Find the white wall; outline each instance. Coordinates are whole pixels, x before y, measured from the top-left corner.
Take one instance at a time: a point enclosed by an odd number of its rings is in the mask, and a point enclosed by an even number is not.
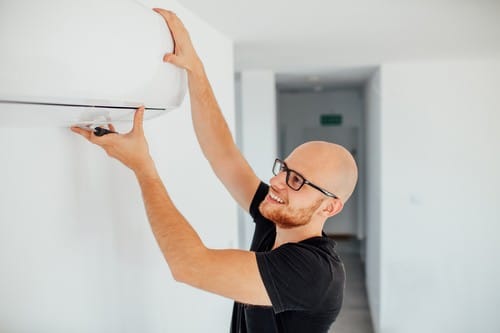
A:
[[[361,146],[361,137],[363,106],[363,98],[360,90],[352,88],[320,92],[280,92],[278,96],[280,149],[282,158],[286,158],[298,145],[311,140],[323,140],[338,143],[350,150],[356,150],[356,159],[359,167],[362,161]],[[360,214],[359,193],[360,186],[358,186],[341,213],[328,220],[324,229],[328,234],[341,234],[356,235],[363,239],[362,223],[358,223]],[[341,114],[343,119],[341,126],[321,126],[319,117],[323,114]]]
[[[0,168],[0,296],[0,332],[219,332],[228,330],[232,305],[231,301],[174,282],[151,233],[142,204],[139,188],[131,172],[117,162],[108,158],[98,147],[91,145],[67,129],[55,128],[32,129],[0,128],[0,149],[2,153]],[[197,145],[191,123],[188,97],[181,108],[167,115],[147,122],[145,128],[152,153],[167,187],[179,209],[193,225],[208,246],[220,248],[235,247],[237,242],[236,206],[214,176]],[[232,42],[173,1],[143,1],[149,5],[174,9],[185,22],[204,62],[218,100],[231,128],[234,122],[233,57]]]
[[[393,64],[381,66],[381,96],[380,125],[376,124],[373,131],[380,131],[381,181],[380,224],[375,228],[380,228],[380,299],[379,332],[387,333],[440,332],[474,332],[491,333],[500,331],[500,318],[497,313],[500,306],[500,268],[497,255],[500,251],[500,212],[497,205],[500,194],[500,96],[498,88],[500,73],[500,61],[475,61]],[[369,285],[376,283],[376,277]]]
[[[272,175],[272,165],[277,155],[276,130],[277,132],[276,117],[276,99],[275,76],[272,71],[261,70],[263,71],[245,71],[239,74],[237,86],[239,125],[240,129],[238,137],[238,146],[257,175],[263,181],[268,182]],[[254,225],[249,215],[240,211],[239,219],[240,245],[241,248],[248,249],[253,235]]]
[[[366,188],[365,196],[366,208],[364,218],[366,222],[366,251],[365,272],[367,295],[370,308],[373,325],[376,332],[380,332],[379,321],[380,323],[380,258],[381,240],[380,236],[381,220],[380,209],[382,200],[381,195],[381,165],[382,161],[380,140],[382,132],[381,128],[380,91],[380,71],[377,71],[367,83],[365,87],[365,112],[364,116],[366,132],[365,135],[366,172],[365,170]]]

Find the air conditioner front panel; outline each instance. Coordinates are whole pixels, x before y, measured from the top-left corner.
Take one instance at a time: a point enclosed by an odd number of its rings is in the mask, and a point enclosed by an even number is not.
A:
[[[109,112],[114,118],[119,114],[118,107],[144,105],[151,110],[156,109],[168,110],[181,104],[186,92],[186,72],[162,61],[164,53],[173,52],[173,42],[169,31],[164,21],[157,13],[135,1],[129,0],[43,0],[10,0],[3,2],[0,14],[0,44],[2,48],[0,55],[0,100],[23,102],[28,104],[0,103],[0,112],[23,112],[30,118],[29,109],[33,110],[33,117],[38,117],[43,102],[48,109],[50,103],[64,114],[63,110],[76,110],[58,104],[81,105],[86,111],[96,105],[110,108]],[[73,113],[68,111],[68,120],[73,118]]]

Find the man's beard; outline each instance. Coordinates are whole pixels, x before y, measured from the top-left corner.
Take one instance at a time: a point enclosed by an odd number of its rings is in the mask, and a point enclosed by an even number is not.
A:
[[[279,227],[283,229],[290,229],[306,225],[310,222],[314,213],[324,200],[320,199],[309,207],[303,208],[291,208],[284,205],[269,204],[268,202],[264,201],[259,205],[259,210],[264,217],[272,221]]]

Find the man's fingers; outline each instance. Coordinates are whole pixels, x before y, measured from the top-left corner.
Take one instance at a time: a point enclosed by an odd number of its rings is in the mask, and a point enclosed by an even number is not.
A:
[[[154,8],[153,10],[162,16],[164,20],[165,20],[171,31],[172,31],[172,24],[176,14],[168,10],[159,8]]]
[[[174,50],[175,50],[176,40],[176,29],[172,26],[174,25],[173,23],[175,15],[173,12],[164,9],[158,8],[154,8],[153,10],[161,15],[165,21],[168,27],[168,29],[172,37],[173,42],[174,46]]]
[[[177,32],[178,33],[187,32],[184,25],[174,12],[167,10],[159,8],[152,9],[163,17],[175,41],[176,37]]]
[[[79,134],[92,143],[97,144],[95,145],[103,146],[108,140],[109,139],[104,136],[100,137],[95,135],[93,130],[91,129],[83,129],[79,127],[74,126],[70,128],[72,129],[71,130],[76,133]]]
[[[168,10],[161,8],[153,8],[154,11],[158,13],[167,20],[173,16],[175,16],[175,13],[169,10]]]
[[[82,136],[88,140],[90,141],[91,136],[91,132],[90,130],[86,130],[79,127],[74,126],[70,128],[72,129],[71,130],[76,133]]]
[[[191,70],[194,64],[193,61],[196,61],[196,53],[191,42],[189,34],[182,21],[171,11],[159,8],[154,8],[154,11],[160,14],[164,19],[171,33],[175,50],[171,53],[164,54],[163,61],[173,64],[183,69]]]
[[[134,122],[132,131],[134,132],[136,131],[143,132],[143,122],[144,110],[145,112],[144,106],[140,106],[136,111],[134,115]]]

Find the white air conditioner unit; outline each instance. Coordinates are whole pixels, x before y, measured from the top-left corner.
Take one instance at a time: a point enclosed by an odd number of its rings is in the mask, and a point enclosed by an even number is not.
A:
[[[186,75],[185,71],[162,61],[164,53],[173,52],[173,40],[164,19],[149,8],[134,0],[0,0],[0,127],[95,125],[132,120],[135,109],[140,105],[145,105],[145,119],[152,118],[180,105],[186,92]]]

